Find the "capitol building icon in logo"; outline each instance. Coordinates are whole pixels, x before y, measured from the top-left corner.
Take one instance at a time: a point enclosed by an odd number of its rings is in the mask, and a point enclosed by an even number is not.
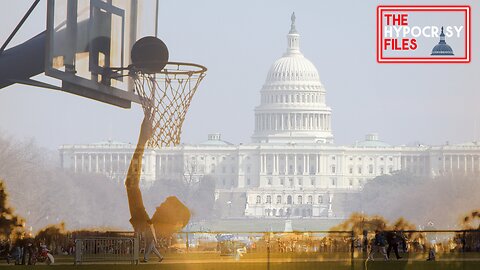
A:
[[[432,50],[431,56],[452,56],[454,55],[453,50],[450,45],[447,44],[445,40],[445,35],[443,29],[444,29],[442,25],[439,43],[436,45],[435,46]]]

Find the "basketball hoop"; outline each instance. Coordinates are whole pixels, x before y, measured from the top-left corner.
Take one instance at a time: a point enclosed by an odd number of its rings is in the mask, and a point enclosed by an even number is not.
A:
[[[171,62],[167,62],[163,69],[154,71],[140,68],[135,68],[130,71],[130,75],[133,79],[134,83],[134,90],[140,99],[145,115],[152,120],[152,127],[153,133],[147,144],[150,147],[158,147],[175,146],[180,144],[181,129],[189,106],[198,86],[205,76],[206,68],[201,65],[191,63]]]

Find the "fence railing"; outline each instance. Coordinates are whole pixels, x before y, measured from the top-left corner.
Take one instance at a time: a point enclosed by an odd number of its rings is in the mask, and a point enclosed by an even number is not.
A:
[[[270,263],[293,262],[319,262],[324,261],[341,262],[345,265],[354,265],[356,261],[361,262],[365,261],[372,246],[375,233],[370,231],[365,231],[360,234],[356,234],[352,231],[304,231],[282,232],[221,232],[190,231],[178,233],[168,238],[160,239],[159,244],[159,251],[165,255],[166,261],[175,262],[206,262],[231,261],[259,263],[264,263],[269,270]],[[396,232],[402,236],[403,241],[399,241],[398,250],[402,257],[406,257],[410,260],[425,260],[428,256],[430,251],[434,251],[438,258],[446,260],[468,256],[469,259],[480,260],[480,230],[420,230]],[[141,238],[132,235],[106,236],[102,237],[84,236],[76,239],[75,263],[118,261],[137,263],[145,244]],[[383,257],[377,253],[375,259]]]
[[[97,237],[79,238],[75,240],[75,264],[80,264],[84,262],[110,262],[125,261],[134,264],[138,264],[139,260],[139,240],[137,236],[129,237],[108,236],[110,237]]]

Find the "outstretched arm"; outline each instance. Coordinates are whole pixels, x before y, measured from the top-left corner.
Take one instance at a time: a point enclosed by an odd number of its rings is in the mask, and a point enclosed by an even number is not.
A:
[[[142,162],[145,146],[152,133],[152,123],[149,117],[145,116],[144,120],[143,120],[137,146],[131,160],[125,183],[131,217],[130,221],[135,231],[141,230],[141,226],[150,219],[148,214],[145,209],[142,196],[139,185],[142,168]]]

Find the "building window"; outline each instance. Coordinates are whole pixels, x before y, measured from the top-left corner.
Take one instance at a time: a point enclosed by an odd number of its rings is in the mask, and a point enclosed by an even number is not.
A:
[[[353,186],[353,179],[349,179],[349,185],[352,186]]]
[[[337,167],[333,166],[331,167],[331,171],[333,174],[336,173],[336,168]]]
[[[349,174],[353,174],[353,167],[350,167],[349,170]]]
[[[293,178],[289,178],[289,181],[290,187],[293,187]]]
[[[389,167],[389,173],[391,174],[393,172],[393,168],[391,167]]]
[[[284,178],[280,178],[280,185],[282,185],[282,187],[285,183],[285,179]]]
[[[298,178],[298,184],[299,186],[303,185],[303,179],[302,178]]]
[[[379,159],[382,161],[385,159],[382,157]]]
[[[251,181],[250,178],[247,178],[247,185],[250,185]]]
[[[279,204],[283,203],[282,202],[282,196],[281,195],[277,195],[276,203]]]
[[[388,160],[393,161],[393,158],[391,157],[388,158],[390,159]]]
[[[248,174],[249,173],[251,172],[251,167],[249,166],[248,165],[246,170]]]
[[[372,174],[373,174],[373,165],[369,165],[369,173]]]
[[[318,202],[319,204],[323,204],[323,197],[322,196],[318,196]]]
[[[334,156],[332,156],[332,160],[335,160],[337,158]]]
[[[315,186],[316,182],[315,184],[315,178],[311,178],[310,181],[311,179],[311,185],[314,186]]]
[[[383,175],[384,173],[384,169],[382,166],[380,169],[380,174]]]
[[[308,204],[313,204],[313,196],[309,195],[308,198]]]
[[[358,167],[358,174],[362,174],[362,167]]]
[[[213,163],[211,166],[211,173],[215,173],[215,166]]]
[[[299,204],[303,204],[303,198],[300,194],[297,199],[297,203]]]
[[[271,196],[269,195],[267,195],[266,199],[266,203],[272,203]]]
[[[287,197],[287,204],[292,204],[292,197],[293,196],[289,195]]]
[[[256,202],[257,204],[261,204],[261,197],[259,194],[256,198]]]
[[[268,178],[267,181],[268,181],[268,185],[272,185],[272,178]]]
[[[331,183],[334,187],[336,184],[336,179],[335,178],[331,178]]]

